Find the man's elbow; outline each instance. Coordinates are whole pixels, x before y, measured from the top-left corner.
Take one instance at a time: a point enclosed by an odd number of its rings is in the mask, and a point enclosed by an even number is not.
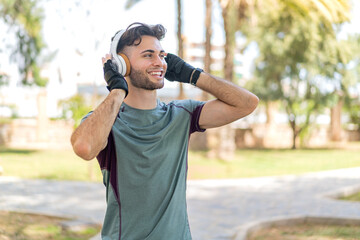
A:
[[[259,99],[256,95],[252,94],[246,99],[246,100],[244,103],[234,109],[236,111],[233,111],[234,115],[234,120],[232,121],[238,120],[247,116],[251,114],[257,107],[259,103]]]
[[[91,160],[95,157],[92,153],[91,146],[86,142],[82,141],[78,139],[73,139],[73,136],[71,139],[71,143],[74,151],[76,155],[83,159],[88,161]]]
[[[259,99],[256,95],[252,94],[251,94],[248,99],[247,104],[247,115],[251,114],[257,107],[259,103]]]

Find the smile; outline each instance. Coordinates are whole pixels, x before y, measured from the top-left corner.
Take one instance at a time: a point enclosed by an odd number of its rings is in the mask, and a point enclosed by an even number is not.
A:
[[[150,74],[152,76],[158,77],[162,77],[163,75],[163,71],[154,71],[147,73]]]

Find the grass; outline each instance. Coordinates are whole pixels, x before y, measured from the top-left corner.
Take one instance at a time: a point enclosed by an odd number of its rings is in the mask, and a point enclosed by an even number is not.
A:
[[[223,162],[216,160],[210,160],[206,158],[206,152],[191,152],[189,155],[189,177],[194,179],[213,178],[236,178],[255,177],[281,175],[294,174],[300,174],[310,172],[320,171],[344,168],[356,167],[360,167],[360,150],[334,149],[335,150],[325,149],[300,149],[298,150],[241,150],[237,151],[234,159],[228,162]]]
[[[97,181],[101,180],[101,173],[97,164],[96,161],[85,161],[76,156],[71,150],[43,150],[39,151],[33,150],[9,149],[0,149],[0,166],[3,166],[5,176],[15,176],[23,178],[35,178],[59,180],[75,180],[86,181],[90,180]]]
[[[206,157],[206,152],[189,152],[189,179],[239,178],[268,176],[292,174],[300,174],[310,172],[353,167],[360,167],[360,147],[356,149],[310,149],[288,150],[238,150],[233,160],[226,162],[214,159],[211,160]],[[70,150],[46,150],[38,151],[32,150],[0,149],[0,164],[4,169],[3,175],[8,176],[17,176],[23,178],[36,178],[62,180],[101,181],[102,179],[100,170],[96,160],[88,162],[83,160],[78,157]]]
[[[69,219],[55,217],[35,214],[21,213],[16,212],[0,211],[0,239],[5,240],[7,239],[16,240],[86,240],[95,235],[100,231],[101,226],[91,226],[81,229],[81,231],[73,231],[65,229],[61,226],[61,222],[65,221]]]
[[[303,224],[295,226],[272,227],[274,228],[260,230],[252,234],[246,239],[251,240],[352,240],[359,239],[360,234],[360,230],[359,226],[341,226],[329,225],[307,224]]]
[[[347,196],[339,198],[339,199],[343,200],[352,201],[356,201],[360,202],[360,192],[357,192],[357,193]]]

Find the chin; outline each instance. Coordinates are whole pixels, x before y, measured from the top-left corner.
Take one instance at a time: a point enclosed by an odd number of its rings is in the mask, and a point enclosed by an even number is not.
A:
[[[164,86],[164,80],[161,81],[157,83],[159,84],[155,84],[157,85],[156,88],[157,89],[162,89]]]

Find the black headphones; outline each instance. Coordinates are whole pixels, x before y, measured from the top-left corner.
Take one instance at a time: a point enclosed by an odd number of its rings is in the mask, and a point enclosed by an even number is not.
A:
[[[124,76],[124,77],[129,75],[130,73],[130,62],[126,55],[121,53],[118,54],[117,51],[117,47],[122,35],[123,35],[126,30],[120,30],[120,31],[116,33],[111,43],[110,50],[111,55],[112,53],[112,60],[113,62],[118,68],[119,73]]]

